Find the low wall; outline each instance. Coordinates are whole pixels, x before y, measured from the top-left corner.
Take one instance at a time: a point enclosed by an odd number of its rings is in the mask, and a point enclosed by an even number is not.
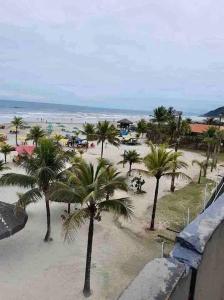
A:
[[[148,263],[139,274],[123,292],[118,300],[213,300],[224,300],[224,257],[223,253],[224,249],[224,194],[222,194],[201,214],[192,222],[177,236],[174,248],[169,258],[156,259]]]

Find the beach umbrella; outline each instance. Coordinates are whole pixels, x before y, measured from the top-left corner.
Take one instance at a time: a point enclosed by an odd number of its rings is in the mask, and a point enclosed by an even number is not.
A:
[[[64,139],[60,139],[59,143],[60,141],[60,145],[61,144],[64,146],[67,144],[68,140],[69,139],[62,138]]]
[[[9,237],[24,228],[27,221],[28,217],[25,211],[21,208],[16,208],[16,206],[12,204],[5,203],[0,201],[0,240]]]
[[[18,141],[25,142],[27,138],[26,136],[19,136],[18,139]]]
[[[19,155],[25,154],[32,155],[35,148],[35,146],[33,145],[20,145],[22,146],[18,146],[17,145],[16,150]]]

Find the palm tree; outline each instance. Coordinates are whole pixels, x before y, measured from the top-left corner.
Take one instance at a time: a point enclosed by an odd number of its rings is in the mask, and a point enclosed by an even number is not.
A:
[[[202,161],[194,160],[192,161],[192,165],[197,165],[199,167],[200,171],[199,170],[198,184],[202,183],[201,182],[202,173],[203,171],[203,176],[205,176],[205,172],[207,164],[207,161],[206,160]]]
[[[147,170],[138,170],[141,172],[149,176],[154,176],[156,179],[156,186],[154,196],[153,208],[152,212],[150,230],[154,230],[154,227],[156,211],[157,202],[159,189],[159,184],[161,177],[165,176],[168,177],[172,177],[173,173],[174,165],[176,170],[180,170],[179,169],[188,167],[186,163],[180,159],[183,153],[179,152],[168,151],[164,145],[157,146],[150,144],[151,151],[144,159],[144,163]],[[184,173],[175,171],[175,177],[181,177],[189,179],[191,178]]]
[[[137,128],[136,130],[139,135],[142,134],[143,137],[143,134],[147,132],[147,123],[145,119],[142,119],[138,121],[137,124]]]
[[[212,169],[217,167],[218,160],[218,157],[219,155],[222,142],[224,139],[224,131],[219,129],[216,130],[215,141],[215,145],[212,157],[211,172],[214,170]]]
[[[7,155],[12,151],[13,151],[14,148],[10,145],[8,144],[3,144],[1,147],[0,152],[4,154],[5,165],[7,162]]]
[[[101,158],[103,157],[104,145],[105,141],[107,141],[111,144],[117,146],[119,145],[119,140],[117,136],[117,131],[114,125],[105,120],[106,121],[100,122],[98,122],[96,128],[96,135],[98,140],[97,142],[98,144],[101,143]]]
[[[129,176],[131,175],[132,167],[133,164],[135,163],[139,163],[143,160],[140,158],[140,154],[135,150],[130,150],[128,151],[127,151],[122,155],[123,159],[120,163],[124,164],[129,163]]]
[[[91,294],[90,285],[90,274],[91,266],[92,248],[94,229],[94,220],[101,221],[101,213],[104,211],[110,211],[118,215],[128,218],[132,215],[132,208],[130,200],[127,198],[111,198],[111,196],[116,189],[127,190],[127,185],[124,178],[117,171],[113,170],[113,175],[107,173],[111,171],[111,166],[107,166],[100,162],[95,168],[93,164],[81,160],[73,169],[70,179],[70,184],[63,187],[56,188],[50,198],[54,201],[64,201],[64,200],[80,204],[80,208],[74,211],[65,217],[63,226],[65,231],[65,239],[71,239],[73,232],[77,230],[88,218],[89,222],[87,249],[86,259],[85,278],[83,293],[87,298]],[[72,181],[74,185],[74,188],[69,187]]]
[[[207,175],[207,171],[209,164],[209,160],[211,156],[212,152],[212,150],[215,151],[215,147],[217,142],[217,128],[213,126],[210,126],[207,131],[204,133],[204,137],[203,141],[207,144],[206,159],[205,176]]]
[[[58,147],[60,144],[60,142],[59,144],[60,140],[64,139],[64,136],[60,134],[55,134],[53,137],[53,139],[56,143]]]
[[[30,131],[27,136],[27,139],[32,140],[33,140],[34,143],[37,148],[38,140],[46,135],[45,134],[45,133],[43,129],[39,126],[35,126],[31,128]]]
[[[168,111],[165,106],[160,106],[155,109],[154,108],[153,116],[154,114],[153,119],[153,120],[159,124],[163,123],[167,121],[168,121],[169,118]]]
[[[58,147],[54,144],[52,140],[46,138],[42,138],[39,142],[37,147],[34,152],[34,156],[29,156],[24,158],[22,165],[26,171],[26,175],[22,174],[12,173],[8,173],[4,175],[0,178],[0,185],[6,186],[10,185],[14,186],[18,186],[30,189],[20,196],[19,203],[23,207],[32,202],[35,202],[40,199],[44,196],[46,206],[47,224],[47,231],[45,236],[44,241],[48,241],[52,240],[50,235],[51,235],[50,207],[49,200],[50,202],[49,192],[51,184],[57,180],[57,178],[64,167],[65,159],[62,153],[58,149]]]
[[[16,146],[18,146],[18,129],[22,127],[24,123],[22,117],[17,117],[15,116],[13,120],[11,122],[12,125],[15,126],[16,142]]]
[[[84,134],[85,135],[88,142],[91,140],[93,140],[95,135],[95,128],[94,124],[89,123],[86,123],[83,125],[83,129],[82,134]]]

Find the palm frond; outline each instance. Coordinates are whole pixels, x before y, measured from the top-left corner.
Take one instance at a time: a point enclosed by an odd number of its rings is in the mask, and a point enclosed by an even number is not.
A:
[[[74,203],[81,203],[81,201],[79,195],[74,191],[70,189],[66,188],[60,188],[50,193],[50,200],[54,202]]]
[[[29,204],[34,203],[41,199],[42,195],[42,194],[38,188],[34,188],[24,193],[18,193],[19,199],[17,203],[18,208],[19,207],[26,208]]]
[[[37,178],[27,175],[20,174],[14,173],[6,173],[8,174],[4,174],[0,179],[0,186],[7,186],[11,185],[14,186],[18,186],[26,188],[32,188],[37,184],[36,179]]]
[[[192,180],[192,178],[186,174],[182,172],[167,172],[166,174],[165,172],[163,176],[168,177],[172,177],[174,174],[175,178],[180,178],[186,180]]]
[[[122,216],[125,218],[130,219],[133,215],[133,206],[131,200],[127,197],[122,197],[124,198],[112,199],[103,201],[98,204],[98,208],[100,211],[105,210],[109,210],[109,211],[114,213],[115,215]]]
[[[67,216],[67,217],[63,223],[63,227],[65,235],[64,238],[65,240],[70,241],[74,239],[74,235],[80,227],[84,224],[86,220],[89,216],[89,213],[87,209],[78,209],[80,210],[75,210],[74,212]]]

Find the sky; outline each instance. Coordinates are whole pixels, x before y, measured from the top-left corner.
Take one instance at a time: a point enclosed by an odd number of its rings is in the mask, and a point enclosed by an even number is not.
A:
[[[149,110],[158,105],[165,105],[188,111],[203,112],[224,105],[224,1],[217,0],[100,0],[0,0],[0,99],[6,99],[74,104],[103,107]]]

